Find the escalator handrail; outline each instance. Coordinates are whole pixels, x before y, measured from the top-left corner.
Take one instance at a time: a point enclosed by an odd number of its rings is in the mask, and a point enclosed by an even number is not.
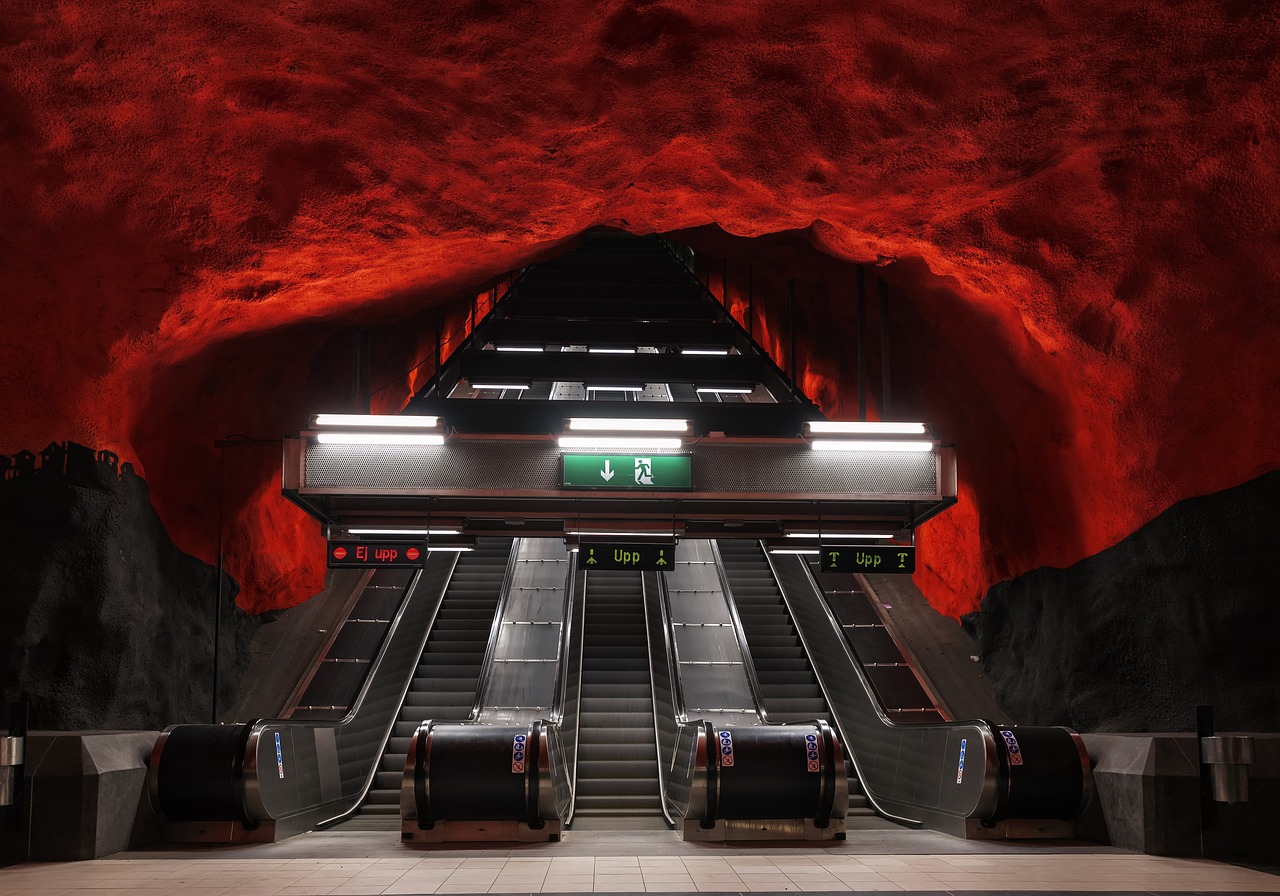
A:
[[[718,578],[742,659],[744,673],[748,681],[748,686],[755,704],[757,714],[761,722],[766,725],[777,724],[769,720],[762,690],[757,675],[754,663],[732,592],[717,541],[709,538]]]
[[[658,603],[662,624],[662,631],[672,693],[672,702],[677,723],[682,726],[689,721],[681,681],[678,650],[673,637],[669,593],[664,573],[660,572],[655,575]]]
[[[832,722],[837,728],[868,801],[879,814],[892,820],[915,826],[921,826],[924,822],[899,815],[886,809],[871,791],[859,762],[852,740],[848,737],[834,709],[834,705],[822,675],[815,675],[828,707],[832,709]],[[884,713],[858,661],[842,636],[839,640],[871,705],[884,724],[892,726],[892,722]],[[813,578],[807,564],[802,563],[810,585],[831,625],[840,632],[839,624],[826,601],[825,596]],[[760,545],[775,581],[779,582],[776,566],[764,543]],[[812,659],[813,653],[801,627],[795,627],[806,654]],[[778,583],[780,593],[790,615],[795,616],[787,590]]]
[[[575,563],[571,563],[571,571],[573,591],[568,603],[581,609],[581,626],[575,626],[571,621],[570,628],[577,631],[577,655],[576,659],[577,701],[573,714],[573,761],[567,772],[569,791],[569,801],[566,818],[564,823],[566,827],[571,824],[576,806],[577,762],[580,734],[582,681],[584,658],[585,636],[585,612],[587,572],[578,577]],[[561,696],[561,720],[563,720],[564,707],[567,703],[567,691],[569,677],[566,673],[563,677],[565,692]]]
[[[250,787],[256,791],[257,746],[263,732],[268,728],[293,728],[305,730],[314,730],[322,728],[342,728],[353,722],[358,715],[403,618],[413,600],[426,572],[425,568],[415,573],[370,665],[369,671],[347,714],[338,720],[259,719],[251,724],[244,753],[244,768],[256,770],[253,776],[246,774],[239,783],[239,802],[248,809]],[[335,816],[318,823],[317,827],[344,819],[356,811],[376,778],[381,756],[394,728],[397,713],[389,713],[388,725],[362,787],[354,797],[340,797],[342,801],[351,800],[349,807]],[[457,563],[457,554],[444,558],[449,567],[429,615],[430,622],[423,632],[419,654],[435,624],[444,596],[447,592]],[[415,669],[411,668],[405,677],[398,706],[402,701],[412,683],[412,676]]]
[[[513,538],[509,551],[505,574],[491,625],[490,634],[480,668],[480,672],[470,713],[465,721],[475,722],[482,712],[493,668],[492,660],[496,652],[515,572],[519,552],[524,540],[520,538]]]
[[[561,632],[556,675],[552,690],[552,703],[548,718],[552,725],[559,726],[563,717],[568,677],[568,658],[573,645],[572,625],[577,573],[573,555],[570,554],[564,584],[565,597],[561,623]]]
[[[649,599],[647,574],[640,573],[641,590],[645,624],[646,642],[650,672],[650,698],[653,709],[655,746],[657,762],[660,807],[665,820],[673,828],[677,825],[669,810],[667,797],[668,787],[666,768],[662,754],[663,739],[659,724],[659,710],[654,680],[654,649],[648,611]],[[682,692],[680,692],[678,675],[673,674],[672,661],[674,647],[665,605],[665,584],[662,573],[653,573],[662,625],[667,679],[671,689],[673,707],[678,729],[683,724],[681,720],[684,713]]]

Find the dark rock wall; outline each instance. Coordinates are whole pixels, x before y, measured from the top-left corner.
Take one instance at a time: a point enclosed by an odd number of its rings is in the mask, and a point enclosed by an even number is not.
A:
[[[1066,724],[1083,731],[1182,731],[1194,729],[1197,704],[1214,705],[1219,730],[1280,731],[1280,581],[1276,570],[1280,540],[1280,472],[1271,472],[1232,489],[1182,501],[1115,546],[1064,569],[1042,568],[989,589],[979,611],[964,617],[964,625],[976,639],[1000,701],[1021,724]]]
[[[9,702],[25,695],[30,700],[32,729],[152,729],[180,722],[209,721],[211,709],[214,609],[219,593],[218,570],[176,549],[150,504],[146,483],[126,467],[118,473],[113,459],[70,444],[71,453],[47,450],[43,465],[5,471],[11,476],[0,482],[0,688],[4,692],[0,713],[7,713]],[[230,706],[248,656],[248,641],[256,624],[235,607],[236,583],[223,575],[219,705]],[[216,519],[210,533],[216,538]]]

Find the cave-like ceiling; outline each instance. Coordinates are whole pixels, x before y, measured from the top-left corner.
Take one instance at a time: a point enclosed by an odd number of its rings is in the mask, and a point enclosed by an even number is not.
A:
[[[59,3],[18,0],[0,13],[0,255],[5,323],[0,329],[0,452],[69,439],[116,451],[146,474],[156,506],[181,548],[213,561],[221,503],[227,562],[250,609],[289,605],[316,591],[323,575],[315,525],[278,497],[278,449],[239,447],[221,470],[215,440],[233,434],[276,439],[346,387],[345,335],[356,324],[403,334],[383,345],[383,372],[409,369],[433,333],[404,336],[403,325],[604,223],[639,233],[680,231],[697,247],[799,277],[806,386],[832,416],[852,414],[847,362],[851,265],[878,259],[898,301],[894,340],[903,346],[902,407],[928,419],[961,450],[961,503],[923,531],[920,585],[945,612],[969,611],[991,583],[1044,564],[1065,565],[1110,545],[1177,500],[1244,481],[1280,461],[1278,390],[1280,26],[1273,7],[1242,2],[834,3],[408,3],[389,0]],[[393,407],[415,385],[407,380],[381,399]]]

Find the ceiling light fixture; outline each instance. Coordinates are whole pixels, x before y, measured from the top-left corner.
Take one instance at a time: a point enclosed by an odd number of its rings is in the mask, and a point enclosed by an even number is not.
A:
[[[895,536],[890,534],[833,532],[822,533],[814,532],[787,532],[784,536],[788,538],[821,539],[891,539]]]
[[[410,536],[449,535],[460,535],[462,530],[456,529],[401,528],[352,528],[347,530],[350,535]]]
[[[816,451],[858,451],[911,452],[930,452],[933,448],[933,443],[925,440],[837,440],[821,439],[810,442],[811,448]]]
[[[540,346],[525,346],[506,345],[495,347],[498,352],[513,352],[540,353],[544,352],[544,347]]]
[[[577,417],[568,419],[568,429],[572,431],[656,432],[667,432],[688,433],[690,421],[683,419],[606,418]]]
[[[377,433],[361,432],[326,432],[316,434],[316,442],[323,444],[348,445],[372,445],[377,444],[415,446],[439,446],[444,444],[444,436],[440,434],[381,432]]]
[[[324,413],[314,416],[313,425],[320,426],[343,426],[406,429],[429,429],[439,427],[440,418],[436,416],[382,415],[333,414]]]
[[[590,436],[560,436],[558,442],[560,449],[610,449],[626,451],[637,450],[671,450],[678,449],[683,445],[679,438],[671,438],[636,436],[622,437]]]
[[[503,391],[507,390],[522,391],[530,388],[529,384],[501,383],[471,383],[472,390],[483,391]]]
[[[816,420],[805,423],[809,432],[815,434],[864,434],[924,435],[927,427],[922,423],[871,421],[837,421]]]
[[[725,394],[752,394],[755,388],[722,386],[714,387],[697,387],[696,393]]]
[[[729,354],[729,349],[682,349],[680,354],[687,355],[725,356]]]

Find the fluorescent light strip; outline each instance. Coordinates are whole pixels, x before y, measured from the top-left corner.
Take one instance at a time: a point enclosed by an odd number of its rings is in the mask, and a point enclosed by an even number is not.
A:
[[[729,354],[729,349],[682,349],[680,354],[688,355],[725,356]]]
[[[352,426],[406,429],[436,428],[439,424],[440,418],[435,416],[381,415],[331,414],[317,414],[314,419],[314,426]]]
[[[574,431],[656,432],[675,432],[684,433],[689,431],[689,421],[682,419],[609,418],[574,417],[568,419],[568,429]]]
[[[932,450],[934,444],[930,441],[918,440],[815,440],[810,443],[812,449],[818,451],[864,451],[903,452],[928,452]]]
[[[815,421],[807,421],[808,432],[818,434],[877,434],[922,435],[927,431],[923,423],[882,422],[878,421]]]
[[[407,536],[450,535],[461,535],[461,529],[423,529],[405,528],[401,529],[389,528],[354,528],[346,530],[352,535],[384,535]]]
[[[895,536],[890,534],[866,533],[848,533],[840,532],[828,533],[806,532],[788,532],[784,536],[788,538],[823,539],[891,539]]]
[[[598,354],[635,354],[637,349],[631,348],[589,348],[587,352]]]
[[[647,537],[676,538],[676,535],[668,531],[633,531],[605,530],[598,531],[592,530],[566,530],[566,535],[586,538],[600,536],[610,536]]]
[[[489,384],[471,383],[472,390],[494,390],[498,391],[505,390],[509,390],[522,391],[531,388],[526,384]]]
[[[544,352],[544,347],[538,346],[496,346],[496,351],[503,352],[516,352],[539,353]]]
[[[642,392],[645,387],[641,386],[598,385],[589,385],[585,388],[589,391],[637,392]]]
[[[606,449],[629,450],[651,450],[678,449],[683,445],[679,438],[646,437],[642,436],[631,437],[577,436],[560,436],[559,447],[563,449]]]
[[[474,550],[474,547],[469,545],[428,545],[428,553],[445,552],[469,552]]]
[[[798,555],[816,555],[820,553],[819,549],[815,548],[770,548],[768,553],[773,554]]]
[[[444,445],[444,436],[439,434],[402,433],[384,432],[375,433],[362,432],[328,432],[316,434],[316,441],[323,444],[369,445],[374,444],[428,446]]]
[[[696,393],[725,394],[750,394],[754,392],[754,388],[736,387],[700,387],[696,389]]]

